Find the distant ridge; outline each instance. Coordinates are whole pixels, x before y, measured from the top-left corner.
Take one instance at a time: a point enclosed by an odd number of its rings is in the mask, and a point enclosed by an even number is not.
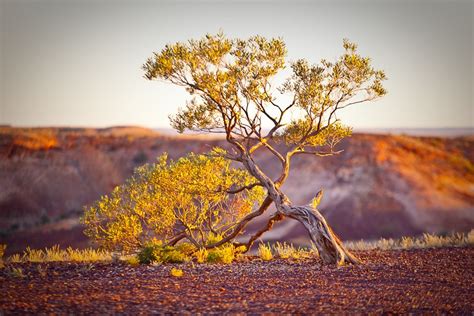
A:
[[[474,136],[474,127],[467,127],[465,128],[354,128],[354,133],[373,134],[400,135],[418,136],[433,137],[453,137],[470,136]],[[162,134],[169,135],[178,135],[178,132],[171,128],[154,128],[154,130]]]
[[[468,127],[464,128],[355,128],[353,132],[360,133],[377,134],[400,135],[418,136],[437,137],[451,137],[470,136],[474,136],[474,127]]]

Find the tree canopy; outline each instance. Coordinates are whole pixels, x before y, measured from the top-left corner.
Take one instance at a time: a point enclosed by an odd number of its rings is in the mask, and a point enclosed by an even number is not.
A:
[[[261,36],[255,36],[246,40],[238,39],[229,39],[220,33],[215,35],[207,35],[201,39],[167,45],[161,52],[157,53],[144,64],[145,77],[149,79],[161,79],[184,87],[194,97],[177,114],[170,117],[172,126],[180,132],[187,130],[226,134],[227,139],[239,149],[251,153],[264,146],[279,157],[268,140],[273,139],[280,140],[291,146],[289,154],[303,153],[326,154],[331,153],[338,141],[344,137],[350,135],[351,129],[342,125],[337,116],[338,111],[349,106],[377,99],[387,93],[382,84],[386,78],[385,73],[372,67],[370,58],[360,56],[357,51],[357,45],[347,40],[343,41],[344,52],[334,63],[323,59],[319,64],[311,64],[303,59],[290,62],[291,74],[279,87],[274,84],[276,75],[288,67],[285,59],[287,52],[285,44],[281,38],[267,39]],[[326,149],[317,151],[308,148],[315,146]],[[282,100],[288,100],[285,105]]]

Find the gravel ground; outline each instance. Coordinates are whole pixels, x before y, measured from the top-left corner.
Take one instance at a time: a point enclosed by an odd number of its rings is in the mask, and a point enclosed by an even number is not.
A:
[[[182,277],[170,277],[170,269],[178,265],[144,266],[133,267],[122,263],[99,264],[45,263],[14,264],[23,270],[24,277],[13,276],[10,268],[0,270],[0,314],[104,314],[197,313],[210,314],[233,313],[294,313],[303,314],[326,313],[413,313],[417,314],[450,313],[472,315],[474,311],[474,248],[446,248],[396,251],[366,251],[357,253],[364,261],[364,265],[337,267],[322,266],[316,259],[295,262],[277,259],[266,263],[258,259],[229,265],[186,264],[178,266],[185,272]]]

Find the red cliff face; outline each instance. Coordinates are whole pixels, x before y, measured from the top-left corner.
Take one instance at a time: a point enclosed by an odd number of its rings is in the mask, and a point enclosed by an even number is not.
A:
[[[474,137],[444,139],[440,138],[357,134],[340,144],[343,154],[329,158],[299,157],[294,160],[290,176],[284,188],[295,203],[307,204],[320,188],[325,189],[321,209],[337,233],[344,239],[391,237],[429,232],[441,232],[453,230],[467,230],[474,227]],[[84,205],[107,193],[131,174],[134,167],[153,160],[163,152],[167,151],[172,159],[191,151],[204,152],[217,145],[227,146],[223,140],[194,136],[167,136],[147,129],[130,127],[103,129],[79,129],[63,128],[29,129],[2,127],[0,133],[0,243],[8,243],[11,251],[27,245],[40,246],[57,244],[81,246],[87,243],[77,222]],[[291,240],[304,243],[306,236],[304,231],[295,221],[285,221],[263,237],[268,240]],[[279,164],[263,151],[259,158],[264,170],[277,173]]]

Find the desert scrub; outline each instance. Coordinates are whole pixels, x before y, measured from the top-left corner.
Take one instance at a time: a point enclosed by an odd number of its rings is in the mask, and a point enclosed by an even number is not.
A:
[[[215,148],[206,155],[190,154],[175,161],[169,159],[166,154],[161,155],[155,163],[138,167],[127,181],[91,205],[85,207],[82,221],[85,226],[85,234],[102,247],[110,251],[133,252],[158,238],[163,244],[172,244],[176,240],[186,240],[201,248],[212,244],[212,231],[217,235],[225,233],[255,208],[264,198],[264,189],[259,186],[250,186],[255,180],[246,170],[233,168],[230,161],[224,158],[226,154],[223,149]],[[245,188],[234,193],[229,193],[229,190],[241,187]]]
[[[28,246],[22,254],[15,254],[9,257],[7,261],[11,263],[28,262],[55,262],[59,261],[80,262],[111,261],[111,254],[103,250],[99,250],[90,248],[86,249],[74,249],[69,247],[65,250],[56,245],[50,248],[40,249],[32,249]]]
[[[383,250],[396,249],[413,249],[428,248],[451,247],[457,247],[474,246],[474,229],[467,233],[452,233],[448,235],[438,235],[426,233],[419,237],[403,237],[400,239],[381,239],[373,241],[366,241],[362,240],[349,242],[345,243],[347,247],[353,250],[368,250],[379,249]]]
[[[199,263],[203,263],[207,261],[208,256],[208,252],[207,249],[203,248],[200,248],[202,249],[198,249],[194,254],[194,258],[195,257],[197,262]]]
[[[224,244],[222,246],[208,250],[207,260],[205,260],[209,263],[217,263],[228,264],[232,263],[235,258],[236,252],[236,250],[234,246],[230,244]]]
[[[287,259],[293,256],[296,250],[293,246],[284,242],[284,243],[277,242],[273,247],[276,254],[279,258],[283,259]]]
[[[312,257],[317,256],[317,250],[314,245],[312,249],[308,249],[300,247],[296,248],[294,245],[290,244],[277,242],[272,247],[274,252],[278,258],[285,259],[296,259],[294,260],[302,259],[306,259]]]
[[[139,262],[143,264],[158,263],[181,263],[186,262],[190,260],[189,252],[191,252],[195,249],[187,244],[177,245],[176,247],[170,246],[165,246],[159,243],[151,243],[144,247],[138,254],[138,258]]]
[[[258,250],[258,254],[261,259],[265,261],[268,261],[272,259],[273,257],[270,245],[260,244]]]

